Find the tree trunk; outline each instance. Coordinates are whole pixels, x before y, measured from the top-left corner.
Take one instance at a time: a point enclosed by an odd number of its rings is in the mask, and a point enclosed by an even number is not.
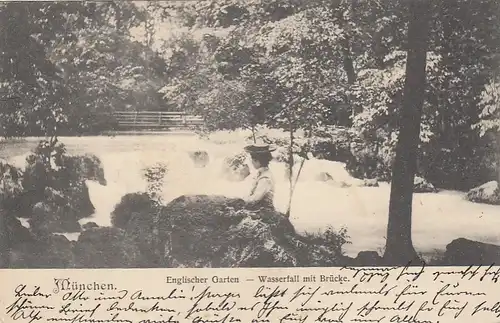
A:
[[[386,247],[384,257],[387,264],[394,265],[404,265],[411,261],[418,259],[417,255],[412,243],[412,208],[413,184],[416,168],[416,162],[420,131],[420,124],[425,91],[426,70],[426,56],[428,37],[428,24],[430,4],[430,0],[415,0],[409,2],[410,18],[408,30],[408,42],[406,72],[406,76],[400,123],[400,130],[396,150],[395,162],[392,173],[391,192],[390,197]]]
[[[285,212],[286,217],[290,217],[291,212],[291,208],[293,193],[293,173],[294,159],[293,155],[294,133],[294,129],[291,121],[290,124],[289,132],[290,138],[290,143],[288,153],[288,158],[289,180],[289,197],[287,209],[286,214]]]
[[[342,6],[337,9],[337,18],[339,22],[340,27],[344,30],[344,34],[340,41],[341,45],[343,60],[343,66],[347,76],[347,81],[349,85],[353,85],[356,80],[356,76],[354,68],[352,55],[351,50],[351,32],[350,27],[348,23],[343,16],[344,12]],[[353,1],[351,5],[351,11],[352,11],[357,2]]]
[[[8,268],[10,264],[10,250],[11,244],[7,224],[6,213],[2,210],[0,210],[0,268]]]
[[[495,155],[496,159],[496,179],[499,186],[500,186],[500,132],[495,132],[493,136],[494,136],[493,141],[496,145]]]
[[[343,64],[343,68],[346,74],[347,78],[347,84],[350,88],[356,81],[356,73],[354,67],[354,61],[352,56],[351,43],[351,30],[348,22],[344,17],[344,10],[347,10],[341,4],[339,7],[337,3],[336,14],[336,18],[338,22],[340,27],[344,30],[344,33],[340,40],[342,56]],[[347,98],[347,103],[351,108],[351,119],[353,119],[358,112],[352,104],[352,101],[350,95]],[[356,11],[355,9],[358,3],[356,0],[353,0],[350,5],[351,13],[352,14]]]
[[[355,83],[356,77],[354,69],[352,56],[350,48],[350,39],[348,35],[347,35],[342,39],[341,44],[342,44],[343,62],[344,68],[347,75],[348,84],[351,85]]]

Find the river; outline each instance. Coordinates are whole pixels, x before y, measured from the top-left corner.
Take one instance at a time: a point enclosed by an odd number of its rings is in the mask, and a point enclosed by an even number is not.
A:
[[[248,193],[250,182],[231,182],[222,178],[221,174],[223,158],[242,151],[244,141],[237,137],[232,143],[216,143],[191,135],[142,135],[131,136],[60,137],[60,141],[66,145],[69,152],[74,154],[92,153],[99,157],[103,163],[107,185],[102,186],[94,182],[88,182],[92,202],[96,208],[95,214],[82,222],[94,222],[101,226],[109,226],[111,212],[124,194],[145,190],[146,182],[143,176],[144,169],[159,162],[166,164],[168,169],[165,181],[163,196],[166,202],[183,194],[220,194],[239,198]],[[371,250],[382,252],[385,241],[390,187],[388,183],[380,183],[380,187],[355,187],[345,188],[318,180],[318,172],[326,171],[336,180],[348,181],[350,177],[340,163],[317,160],[306,161],[294,195],[291,214],[291,221],[299,232],[318,232],[330,226],[338,230],[345,225],[352,242],[344,247],[345,253],[353,257],[361,250]],[[465,201],[463,192],[444,191],[437,193],[414,194],[412,231],[415,248],[424,255],[444,250],[447,244],[454,239],[462,237],[490,243],[500,243],[500,206],[478,204]],[[36,146],[38,138],[27,138],[24,142],[3,144],[0,156],[19,166],[30,149]],[[284,211],[288,200],[288,183],[285,173],[285,164],[273,162],[271,167],[276,183],[275,205],[278,210]],[[196,168],[188,152],[205,151],[209,154],[210,161],[205,168]],[[75,239],[77,235],[68,233],[68,237]]]

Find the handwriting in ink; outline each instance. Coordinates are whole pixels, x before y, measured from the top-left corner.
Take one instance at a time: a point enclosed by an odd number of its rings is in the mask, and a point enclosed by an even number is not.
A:
[[[181,290],[179,291],[178,289],[174,289],[166,296],[144,296],[142,290],[137,291],[133,293],[130,297],[131,300],[166,300],[179,299],[183,299],[187,297],[182,294],[184,292]]]
[[[313,289],[311,287],[307,287],[306,291],[306,286],[302,286],[295,292],[294,292],[292,297],[289,302],[292,302],[298,298],[302,296],[306,296],[306,300],[300,304],[300,305],[304,306],[311,301],[311,300],[316,294],[320,289],[320,287]]]
[[[413,276],[412,281],[415,281],[421,277],[425,270],[425,262],[423,262],[418,271],[411,271],[410,269],[416,268],[414,267],[410,267],[411,263],[410,261],[404,268],[403,267],[400,273],[397,277],[396,280],[399,280],[407,276]]]
[[[159,303],[160,302],[153,303],[155,304],[147,308],[141,308],[137,306],[134,302],[129,303],[127,307],[120,307],[120,306],[119,302],[113,302],[107,309],[107,311],[129,312],[139,312],[143,313],[156,312],[166,312],[175,313],[176,311],[172,309],[168,308],[161,307]]]
[[[301,316],[296,313],[287,313],[287,314],[279,319],[279,322],[281,323],[292,322],[301,323],[305,323],[309,317],[308,315]]]
[[[80,291],[74,292],[68,292],[63,295],[62,298],[63,301],[85,301],[89,300],[89,297],[86,297],[85,291],[81,290]]]
[[[41,314],[41,310],[46,309],[53,309],[53,307],[42,305],[41,306],[33,305],[31,301],[27,298],[23,297],[19,297],[13,304],[9,305],[6,309],[6,314],[10,316],[14,321],[19,320],[26,320],[30,323],[41,320],[42,318]]]
[[[418,295],[422,296],[427,294],[427,291],[417,290],[418,286],[416,285],[408,285],[400,291],[401,292],[396,293],[396,297],[394,303],[397,303],[400,299],[401,297],[410,296],[414,296]]]
[[[353,306],[354,302],[350,302],[348,306],[344,307],[342,305],[338,305],[337,303],[332,307],[325,310],[319,315],[315,321],[316,322],[342,322],[345,317],[349,312]],[[338,313],[336,312],[340,312],[338,318],[334,318],[326,315],[333,313]]]
[[[50,294],[46,294],[41,292],[41,288],[39,286],[35,286],[33,290],[34,291],[26,291],[27,287],[28,286],[24,284],[20,284],[15,288],[14,292],[14,296],[17,297],[37,297],[48,298],[52,296]]]
[[[58,279],[61,292],[49,294],[43,291],[44,285],[15,284],[10,288],[12,299],[3,311],[9,321],[27,323],[57,322],[80,323],[176,323],[180,322],[213,323],[320,323],[343,322],[372,323],[438,323],[469,316],[475,321],[487,321],[489,317],[500,317],[500,301],[487,299],[497,290],[489,288],[488,284],[494,284],[500,275],[500,270],[492,266],[469,266],[459,270],[428,267],[423,263],[418,266],[405,265],[401,267],[381,268],[353,268],[345,267],[341,270],[351,271],[351,277],[345,276],[345,284],[332,280],[322,280],[316,285],[317,278],[321,275],[302,276],[288,273],[279,277],[285,282],[261,283],[254,287],[218,284],[201,287],[197,284],[179,286],[167,289],[149,290],[144,287],[137,290],[118,289],[108,282],[81,284],[75,281],[75,289],[69,279]],[[419,284],[426,279],[435,283],[425,285]],[[298,281],[302,281],[301,285],[296,285]]]
[[[195,317],[192,321],[192,323],[236,323],[243,322],[239,319],[234,317],[229,314],[227,314],[222,317],[219,317],[216,313],[213,318],[210,319],[199,316]]]
[[[482,296],[487,295],[483,292],[477,292],[477,293],[465,291],[451,292],[444,292],[447,291],[451,286],[451,288],[455,288],[459,287],[459,282],[454,285],[448,284],[444,285],[441,289],[436,292],[431,304],[435,305],[439,304],[439,298],[445,296],[463,296],[463,295],[475,297],[480,296]]]
[[[360,284],[356,284],[352,286],[350,290],[329,290],[321,293],[321,295],[330,296],[340,295],[351,294],[366,294],[381,295],[386,296],[393,290],[398,287],[396,285],[389,287],[388,288],[388,284],[384,284],[382,287],[377,290],[358,290]]]
[[[192,298],[195,300],[194,304],[189,308],[185,317],[186,318],[190,318],[193,314],[203,312],[227,312],[233,310],[237,304],[235,300],[240,298],[240,294],[231,292],[225,293],[212,293],[209,286],[199,294]],[[209,303],[204,303],[205,300]]]
[[[83,308],[84,309],[78,308],[74,308],[75,305],[71,302],[70,302],[61,306],[61,308],[58,313],[62,313],[66,315],[70,314],[79,313],[88,313],[90,317],[93,317],[98,309],[102,306],[101,305],[100,303],[97,304],[93,307],[87,309]]]
[[[126,290],[122,290],[117,292],[118,296],[105,296],[103,292],[100,293],[101,296],[95,298],[95,300],[103,301],[108,300],[121,300],[125,298],[128,294],[128,291]]]
[[[276,286],[273,290],[269,287],[264,286],[260,286],[255,293],[253,297],[256,298],[263,298],[266,300],[264,301],[269,301],[274,298],[283,298],[286,294],[288,290],[288,288],[281,290],[279,286]]]
[[[381,277],[381,283],[383,283],[389,278],[392,271],[398,269],[398,267],[380,268],[360,268],[348,267],[346,266],[341,268],[341,270],[345,270],[354,271],[353,279],[359,276],[360,282],[369,282],[375,277]]]
[[[126,319],[118,319],[119,315],[118,313],[113,315],[110,319],[98,318],[90,318],[88,317],[84,314],[80,313],[72,317],[52,317],[47,319],[48,322],[60,322],[83,323],[109,323],[107,322],[114,323],[133,323],[133,321]],[[171,323],[179,323],[175,321]]]

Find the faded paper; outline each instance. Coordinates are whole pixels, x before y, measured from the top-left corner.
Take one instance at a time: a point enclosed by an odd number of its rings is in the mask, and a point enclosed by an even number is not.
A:
[[[1,272],[2,286],[0,294],[2,322],[125,322],[129,323],[164,322],[336,322],[411,322],[415,323],[432,322],[498,322],[500,315],[498,283],[500,267],[459,267],[318,268],[313,270],[304,268],[265,269],[202,269],[136,270],[5,270]]]
[[[309,1],[301,1],[237,1],[205,7],[206,1],[186,8],[187,25],[202,23],[183,43],[184,27],[163,19],[176,12],[168,1],[73,2],[74,7],[56,6],[51,3],[0,4],[6,28],[1,27],[0,102],[10,109],[2,118],[2,135],[16,137],[21,133],[32,137],[8,141],[2,147],[2,203],[9,199],[29,206],[20,211],[14,203],[3,203],[11,217],[0,215],[1,265],[0,276],[0,323],[23,322],[120,323],[155,323],[178,322],[207,323],[377,322],[386,323],[500,322],[499,267],[488,264],[500,259],[498,243],[498,206],[492,206],[499,189],[490,172],[497,164],[479,147],[451,150],[457,142],[469,142],[481,125],[487,131],[494,129],[499,96],[489,90],[499,88],[492,58],[497,50],[483,22],[492,22],[493,0],[478,6],[457,2],[458,9],[439,4],[433,44],[425,51],[421,37],[403,37],[423,30],[425,18],[406,21],[397,5],[366,1]],[[394,208],[389,212],[391,186],[389,174],[398,132],[402,147],[425,147],[417,153],[431,153],[425,174],[433,172],[434,161],[446,161],[433,180],[415,177],[412,210],[406,202],[407,213],[398,229],[386,239],[389,215],[398,222]],[[269,166],[274,191],[267,196],[275,208],[267,214],[241,209],[260,171],[244,153],[244,146],[259,139],[279,145]],[[383,267],[382,249],[400,245],[412,249],[431,266]],[[432,95],[426,102],[414,103],[427,95],[422,82],[414,81],[427,72]],[[215,132],[202,139],[194,134],[207,120]],[[406,73],[405,67],[411,64],[419,51],[421,71]],[[407,159],[394,174],[413,174]],[[104,116],[117,122],[91,131]],[[447,182],[446,191],[432,185],[432,180]],[[364,17],[358,4],[366,5],[371,12]],[[187,56],[168,68],[175,55]],[[22,176],[28,184],[39,189],[22,188]],[[459,184],[462,168],[467,185]],[[177,10],[188,1],[175,1]],[[412,117],[417,105],[424,111]],[[76,90],[63,98],[66,88]],[[58,131],[68,127],[65,138]],[[447,124],[446,114],[456,119]]]

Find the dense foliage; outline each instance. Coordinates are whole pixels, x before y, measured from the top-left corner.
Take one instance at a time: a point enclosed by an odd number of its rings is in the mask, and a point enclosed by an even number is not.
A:
[[[5,136],[76,134],[93,133],[113,128],[112,112],[118,110],[175,110],[198,114],[205,118],[207,130],[251,129],[256,135],[260,126],[282,129],[296,135],[300,129],[306,138],[294,148],[295,154],[307,150],[330,159],[344,161],[354,176],[389,179],[398,130],[405,72],[408,12],[405,1],[243,0],[146,2],[114,1],[107,2],[7,3],[0,5],[0,34],[5,46],[0,55],[0,133]],[[495,0],[453,0],[444,2],[432,0],[431,40],[427,56],[427,82],[419,149],[418,173],[440,187],[466,189],[498,177],[499,125],[498,29],[500,8]],[[183,31],[174,34],[164,28]]]
[[[111,111],[118,110],[155,108],[163,102],[157,91],[162,85],[165,74],[165,63],[157,53],[131,36],[131,31],[141,26],[147,18],[147,12],[128,1],[109,2],[53,2],[5,3],[0,5],[0,36],[3,50],[0,54],[1,135],[6,136],[78,134],[95,133],[112,125]]]
[[[175,75],[164,89],[165,99],[206,118],[208,130],[245,128],[250,129],[263,125],[291,130],[300,129],[312,132],[311,137],[318,138],[318,132],[326,125],[348,127],[357,137],[349,137],[340,145],[351,146],[351,162],[355,175],[389,177],[398,130],[405,72],[408,11],[404,1],[325,1],[271,0],[263,1],[223,0],[191,2],[167,8],[176,21],[190,28],[188,33],[170,44],[176,57],[168,62]],[[441,187],[466,189],[497,176],[498,164],[496,160],[498,130],[497,85],[499,4],[495,1],[454,0],[445,2],[432,1],[431,36],[427,60],[427,85],[421,129],[418,173]]]

